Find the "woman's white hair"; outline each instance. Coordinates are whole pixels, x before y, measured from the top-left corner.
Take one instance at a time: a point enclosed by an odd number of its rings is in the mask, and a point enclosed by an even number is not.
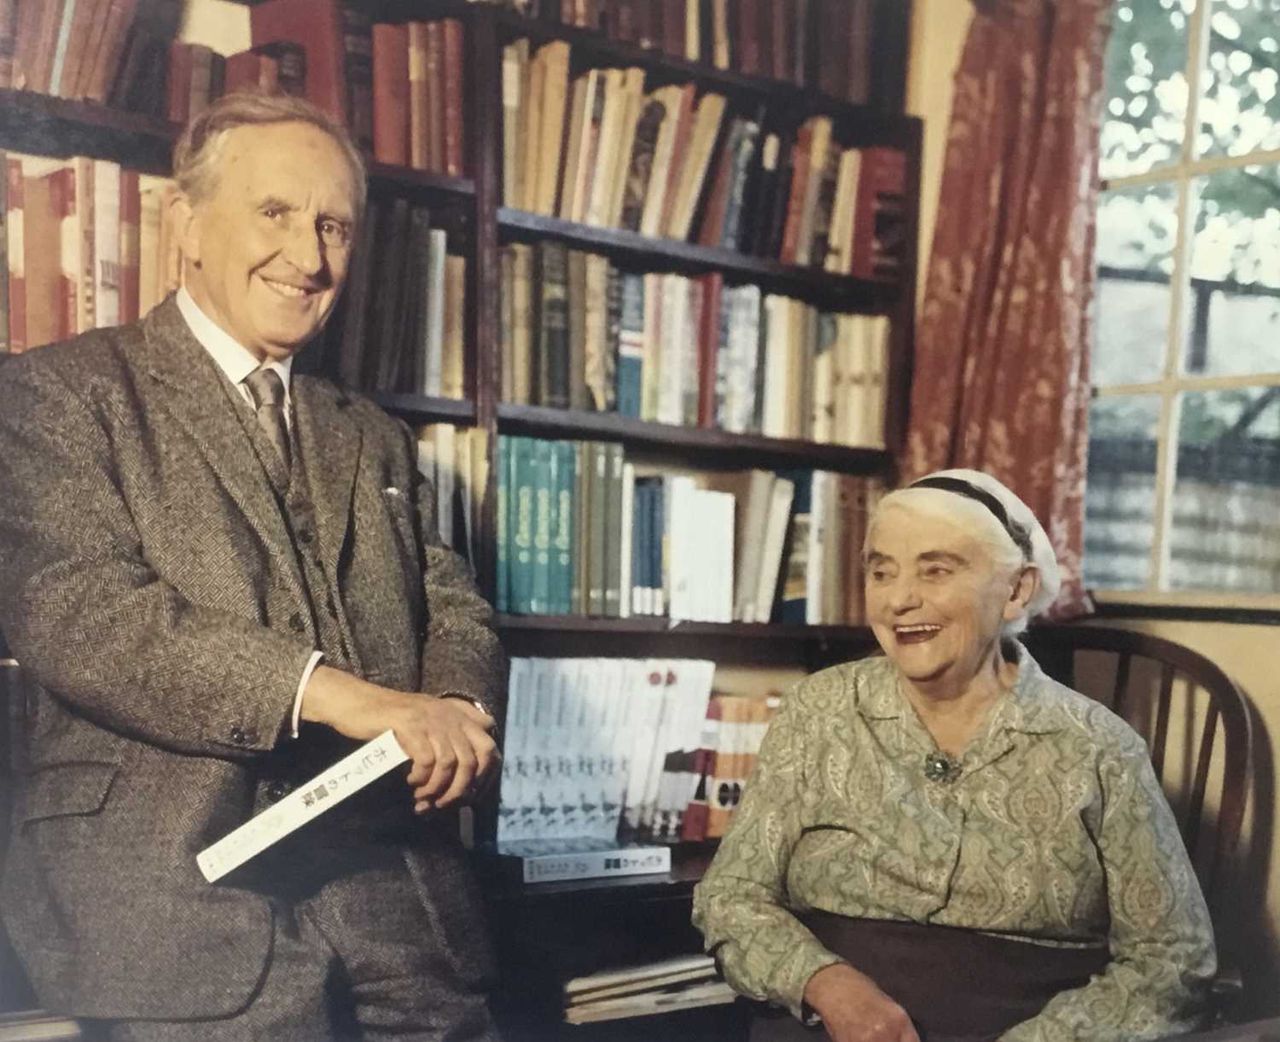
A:
[[[990,508],[979,499],[942,488],[910,486],[887,494],[878,503],[868,526],[868,538],[880,516],[886,509],[896,506],[927,516],[939,517],[961,526],[988,549],[997,567],[1011,573],[1025,566],[1034,566],[1038,574],[1038,586],[1021,617],[1005,623],[1001,632],[1010,637],[1024,630],[1030,619],[1044,610],[1056,599],[1061,586],[1061,575],[1055,552],[1043,527],[1028,506],[1001,482],[985,473],[969,469],[949,469],[928,474],[922,481],[937,478],[958,481],[998,501],[1009,521],[1025,539],[1018,539]]]

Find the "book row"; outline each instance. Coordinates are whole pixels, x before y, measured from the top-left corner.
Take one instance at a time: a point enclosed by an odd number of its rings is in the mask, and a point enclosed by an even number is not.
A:
[[[753,76],[769,77],[819,89],[832,96],[855,103],[864,103],[869,99],[874,0],[510,0],[508,5],[526,14],[581,28],[601,30],[615,40],[660,50],[671,56]]]
[[[313,21],[300,22],[301,12],[287,1],[282,8],[269,3],[253,15],[254,37],[267,42],[225,58],[206,46],[177,41],[170,44],[167,114],[171,122],[184,123],[221,94],[248,87],[304,95],[332,112],[338,108],[358,143],[377,162],[457,177],[464,176],[465,115],[463,101],[464,25],[454,18],[398,23],[371,23],[359,9],[346,4],[320,23],[341,27],[342,96],[325,88],[327,78],[308,74],[307,54],[325,43]],[[337,49],[337,41],[328,41],[327,51]]]
[[[649,421],[873,448],[883,447],[891,325],[886,317],[824,312],[792,298],[764,293],[755,285],[726,286],[720,272],[695,277],[621,270],[604,257],[547,241],[503,247],[501,258],[502,299],[499,328],[504,401],[616,413]]]
[[[18,353],[94,329],[133,321],[146,313],[179,283],[178,245],[166,216],[172,181],[139,173],[110,162],[82,157],[59,159],[0,152],[5,175],[0,182],[0,212],[5,222],[0,239],[0,341],[0,353]]]
[[[777,701],[712,693],[715,664],[702,659],[513,658],[511,662],[505,742],[496,836],[498,843],[571,838],[611,840],[619,835],[663,842],[712,838],[722,835],[737,803]]]
[[[165,113],[167,51],[180,26],[183,5],[165,0],[12,0],[0,6],[0,87],[21,89],[74,99],[84,99],[163,117]]]
[[[813,116],[791,132],[763,133],[766,111],[730,112],[725,97],[712,91],[698,94],[694,84],[660,84],[645,92],[646,76],[642,68],[588,68],[572,79],[570,44],[550,41],[532,53],[527,38],[506,45],[503,54],[503,199],[507,206],[578,222],[741,251],[867,279],[897,280],[903,263],[906,161],[902,151],[884,147],[846,148],[834,137],[831,117]]]
[[[446,229],[433,225],[430,209],[399,197],[373,197],[368,202],[343,296],[325,334],[326,343],[321,350],[337,363],[332,368],[347,386],[373,391],[410,393],[455,398],[465,397],[465,315],[467,264],[463,256],[449,253]]]
[[[650,472],[625,458],[622,446],[604,442],[551,441],[500,434],[497,482],[496,606],[499,611],[526,614],[626,617],[650,615],[685,621],[832,624],[860,624],[863,620],[861,557],[866,518],[881,490],[875,479],[822,471]]]

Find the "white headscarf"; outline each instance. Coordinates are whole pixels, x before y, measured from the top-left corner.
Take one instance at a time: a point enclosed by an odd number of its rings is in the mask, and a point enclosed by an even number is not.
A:
[[[1045,530],[1029,507],[1014,493],[994,477],[976,470],[957,468],[933,472],[918,480],[925,481],[935,478],[958,480],[995,498],[1004,509],[1009,521],[1019,526],[1029,536],[1030,548],[1029,563],[1036,566],[1040,580],[1038,589],[1027,606],[1027,618],[1032,617],[1042,612],[1055,601],[1061,586],[1061,574],[1055,552]],[[914,483],[898,492],[908,492],[914,487]],[[1003,528],[997,515],[993,514],[993,519]],[[1013,535],[1009,534],[1010,542],[1016,542]]]

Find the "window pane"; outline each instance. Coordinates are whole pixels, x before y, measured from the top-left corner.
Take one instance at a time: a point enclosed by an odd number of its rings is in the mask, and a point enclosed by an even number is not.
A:
[[[1186,77],[1188,22],[1195,0],[1118,0],[1106,57],[1105,84],[1107,93],[1100,142],[1100,174],[1105,178],[1140,173],[1176,159],[1183,141],[1188,93]]]
[[[1160,407],[1159,396],[1113,396],[1096,397],[1091,406],[1086,500],[1085,551],[1084,563],[1086,584],[1101,589],[1142,589],[1150,584],[1150,552],[1154,537],[1154,499],[1157,435]]]
[[[1170,278],[1176,233],[1175,187],[1170,184],[1129,187],[1103,193],[1100,200],[1097,236],[1098,287],[1091,380],[1099,386],[1157,380],[1162,373],[1170,310]]]
[[[1177,476],[1173,492],[1168,585],[1172,590],[1205,589],[1263,594],[1280,593],[1280,387],[1188,393],[1183,399],[1179,433]]]
[[[1193,374],[1244,375],[1280,372],[1280,166],[1272,165],[1225,170],[1196,180],[1192,186],[1197,200],[1192,253],[1184,370]]]
[[[1245,155],[1256,150],[1280,148],[1280,99],[1277,95],[1280,63],[1280,0],[1215,0],[1208,12],[1210,18],[1207,63],[1201,74],[1200,127],[1195,147],[1201,155]]]

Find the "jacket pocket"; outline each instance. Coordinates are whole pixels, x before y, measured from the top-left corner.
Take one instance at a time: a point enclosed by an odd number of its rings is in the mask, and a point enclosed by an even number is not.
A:
[[[24,824],[57,817],[93,815],[103,807],[119,769],[117,764],[89,762],[70,762],[36,768],[24,779],[19,791],[16,811],[18,820]]]

